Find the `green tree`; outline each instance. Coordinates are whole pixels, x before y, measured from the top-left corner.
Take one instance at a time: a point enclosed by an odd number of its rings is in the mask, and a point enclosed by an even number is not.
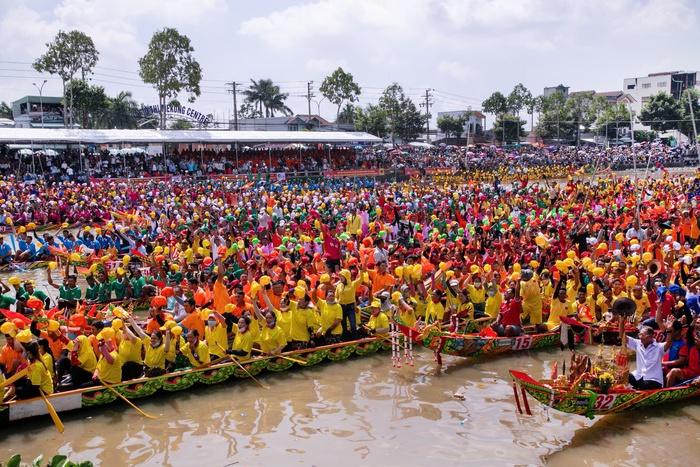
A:
[[[46,72],[53,75],[57,75],[62,79],[64,102],[64,125],[73,127],[73,95],[71,94],[69,99],[70,109],[70,123],[66,113],[66,93],[68,84],[79,70],[84,81],[98,60],[100,54],[96,49],[93,41],[89,36],[79,31],[75,30],[70,32],[59,31],[53,42],[46,44],[47,52],[33,62],[32,67],[39,72]]]
[[[678,125],[680,132],[689,137],[692,142],[696,141],[697,137],[695,131],[700,124],[700,104],[699,95],[697,89],[691,87],[691,89],[683,91],[680,101],[682,109],[682,120]],[[695,120],[695,126],[694,128],[692,120],[694,116]],[[690,107],[691,103],[693,111],[690,111]],[[688,93],[690,91],[690,98],[689,100]]]
[[[324,79],[319,89],[326,99],[337,106],[336,124],[339,125],[340,115],[342,105],[346,102],[351,103],[356,102],[361,92],[360,86],[354,82],[352,73],[347,73],[340,67],[329,76]]]
[[[160,128],[166,128],[166,98],[175,98],[183,89],[189,93],[188,102],[194,102],[196,97],[201,94],[200,87],[202,76],[202,70],[200,65],[193,56],[194,49],[189,38],[180,34],[175,28],[165,28],[161,31],[156,31],[149,44],[147,53],[137,61],[140,67],[139,74],[144,83],[152,84],[159,96],[160,114]]]
[[[397,136],[404,141],[417,138],[422,131],[427,118],[426,116],[421,114],[415,105],[410,99],[406,97],[402,88],[398,83],[394,83],[386,88],[379,100],[378,105],[385,113],[391,127],[392,139],[392,143],[395,143]]]
[[[501,92],[495,92],[485,100],[482,104],[483,111],[498,116],[508,112],[509,108],[508,104],[508,100]]]
[[[560,143],[562,136],[571,137],[574,133],[574,124],[568,111],[566,98],[561,93],[557,92],[543,99],[542,114],[537,127],[537,132],[540,137],[545,138],[557,138],[557,142]]]
[[[346,104],[341,111],[338,117],[338,122],[342,124],[354,124],[356,115],[356,109],[354,105],[350,103],[346,103]]]
[[[10,106],[4,101],[3,100],[0,104],[0,118],[4,118],[11,119],[13,118],[13,114],[11,106]]]
[[[524,126],[527,122],[509,113],[503,113],[496,119],[492,130],[494,134],[496,141],[503,143],[512,142],[518,142],[519,135],[527,136],[528,132],[524,130]]]
[[[519,118],[521,111],[527,107],[532,98],[532,94],[522,83],[518,83],[507,97],[507,105],[509,109],[513,114],[515,116]],[[516,141],[519,141],[519,133],[520,125],[517,126],[518,132],[516,136]]]
[[[258,81],[251,79],[252,84],[248,89],[243,91],[243,94],[247,103],[253,104],[258,111],[267,118],[274,117],[275,112],[280,112],[285,115],[290,115],[294,112],[284,103],[288,97],[288,93],[281,93],[279,86],[275,85],[271,79],[261,79]]]
[[[584,91],[570,94],[566,102],[566,109],[575,125],[574,129],[576,137],[576,144],[580,146],[580,135],[582,131],[589,131],[590,127],[595,121],[600,112],[608,105],[606,98],[600,95],[596,95],[594,91]]]
[[[467,120],[466,116],[453,117],[449,115],[444,115],[437,119],[437,126],[446,136],[447,139],[452,135],[459,137],[463,133],[465,124],[466,124]]]
[[[378,106],[369,104],[365,110],[357,106],[355,120],[356,130],[368,133],[381,138],[386,138],[390,132],[390,126],[386,113]]]
[[[133,129],[137,127],[140,116],[139,108],[130,91],[121,91],[116,97],[107,97],[107,109],[101,115],[99,126],[103,128],[128,129]]]
[[[193,128],[193,124],[189,121],[182,119],[175,119],[177,120],[173,121],[170,128],[173,130],[189,130]]]
[[[238,114],[240,119],[251,119],[262,118],[262,113],[255,107],[253,103],[249,102],[243,102],[240,107]]]
[[[531,118],[531,129],[535,130],[534,129],[534,114],[537,113],[538,115],[538,119],[543,110],[545,98],[543,95],[539,95],[530,99],[527,104],[527,112]]]
[[[80,116],[82,127],[87,129],[98,127],[102,114],[109,108],[109,101],[102,86],[95,85],[91,86],[85,81],[81,79],[74,79],[68,84],[70,93],[73,97],[74,105],[76,113]]]
[[[679,127],[679,121],[683,119],[683,105],[671,95],[663,91],[651,96],[649,101],[642,109],[639,117],[643,124],[648,126],[655,131],[664,132]]]
[[[616,139],[619,135],[619,128],[630,128],[630,115],[628,107],[622,103],[618,103],[613,105],[608,105],[599,115],[595,122],[596,133],[599,135],[605,135],[609,137],[613,134]]]

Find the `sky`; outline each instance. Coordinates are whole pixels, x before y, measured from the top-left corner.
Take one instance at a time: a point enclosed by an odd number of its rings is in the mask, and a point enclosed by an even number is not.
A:
[[[351,0],[265,1],[185,0],[0,0],[0,31],[4,32],[0,57],[0,100],[8,103],[27,95],[39,95],[32,83],[40,84],[47,79],[42,95],[61,96],[60,78],[35,72],[30,64],[42,54],[59,31],[79,30],[92,37],[100,56],[90,83],[103,86],[110,97],[129,89],[140,104],[158,104],[156,91],[138,77],[138,59],[144,55],[154,32],[170,26],[191,39],[195,57],[202,67],[201,96],[190,107],[206,114],[211,112],[217,121],[229,121],[234,105],[225,83],[236,81],[244,88],[254,79],[271,78],[288,96],[287,105],[296,113],[307,114],[306,83],[313,80],[312,112],[334,121],[336,109],[317,91],[322,81],[340,65],[362,88],[359,105],[376,104],[384,89],[396,81],[417,104],[425,102],[426,89],[432,94],[432,124],[438,112],[481,108],[481,102],[497,90],[507,95],[517,83],[522,83],[536,96],[547,86],[562,84],[576,90],[621,91],[623,79],[665,71],[700,69],[698,59],[700,0]]]

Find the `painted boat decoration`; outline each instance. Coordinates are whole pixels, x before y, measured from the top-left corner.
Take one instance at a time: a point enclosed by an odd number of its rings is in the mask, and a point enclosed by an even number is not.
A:
[[[581,388],[574,384],[573,388],[559,388],[544,381],[537,381],[524,372],[511,370],[510,374],[514,381],[514,391],[517,405],[521,414],[522,412],[517,386],[521,388],[520,393],[525,410],[531,416],[531,412],[525,394],[529,394],[535,399],[547,407],[561,412],[585,416],[592,419],[598,415],[606,415],[634,409],[642,409],[661,404],[700,396],[700,387],[692,387],[687,384],[673,387],[652,390],[612,389],[605,393],[593,389]]]
[[[48,260],[39,260],[41,261],[21,262],[15,262],[7,264],[0,266],[0,272],[11,272],[32,270],[44,268],[48,268],[50,261]]]
[[[277,357],[256,358],[240,362],[248,373],[244,371],[234,362],[218,364],[208,367],[186,369],[151,378],[144,378],[111,385],[118,393],[131,400],[145,397],[160,393],[182,391],[197,385],[212,385],[221,383],[234,378],[246,378],[250,375],[255,376],[264,371],[277,372],[285,371],[293,367],[305,367],[315,365],[327,360],[333,362],[342,361],[354,355],[361,357],[391,348],[387,340],[377,337],[365,339],[284,353]],[[98,386],[57,393],[46,397],[57,412],[66,412],[88,407],[110,404],[118,399],[116,395],[105,387]],[[0,426],[5,426],[14,421],[42,416],[48,413],[46,405],[40,397],[35,399],[19,400],[0,404]],[[305,364],[298,363],[293,360],[301,361]]]
[[[441,331],[437,326],[429,325],[422,330],[418,330],[408,327],[399,320],[394,319],[394,323],[400,332],[409,338],[415,343],[441,354],[463,357],[478,357],[486,355],[510,353],[510,352],[541,348],[558,345],[560,341],[560,331],[538,334],[526,334],[516,337],[485,337],[477,333],[458,334]]]

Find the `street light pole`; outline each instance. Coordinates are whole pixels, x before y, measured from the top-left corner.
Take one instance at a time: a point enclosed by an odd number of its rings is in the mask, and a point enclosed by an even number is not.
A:
[[[40,107],[41,125],[42,130],[44,127],[43,106],[43,88],[44,86],[47,82],[46,78],[41,85],[40,88],[36,83],[32,83],[38,90],[39,91],[40,99]]]

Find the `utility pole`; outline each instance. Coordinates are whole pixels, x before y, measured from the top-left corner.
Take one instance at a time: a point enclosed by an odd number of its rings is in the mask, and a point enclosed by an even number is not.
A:
[[[427,89],[425,92],[425,102],[419,105],[426,108],[426,143],[430,143],[429,124],[430,116],[431,118],[430,111],[430,106],[434,103],[431,100],[432,96],[431,91],[432,93],[433,89]]]
[[[700,156],[700,151],[698,147],[698,136],[695,119],[694,112],[693,104],[690,93],[690,89],[688,83],[688,77],[686,74],[686,91],[688,98],[689,106],[691,117],[693,129],[695,144],[696,152],[696,156]]]
[[[233,82],[225,84],[228,86],[232,87],[226,91],[232,93],[233,97],[234,119],[234,130],[238,132],[238,120],[237,97],[237,87],[241,83]]]
[[[307,84],[307,91],[308,111],[308,115],[310,119],[311,113],[311,100],[313,96],[314,98],[314,94],[312,94],[312,87],[313,81],[309,81]]]

